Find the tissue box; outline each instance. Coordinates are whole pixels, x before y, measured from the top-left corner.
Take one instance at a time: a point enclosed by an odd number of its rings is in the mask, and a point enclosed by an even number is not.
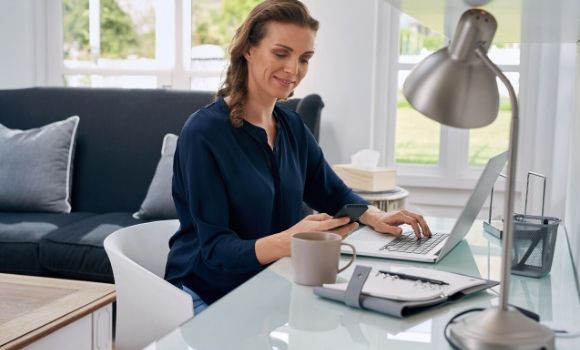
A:
[[[355,190],[373,192],[379,192],[393,190],[396,185],[396,170],[388,168],[366,168],[348,164],[338,164],[331,166],[336,173],[345,183],[348,186]]]

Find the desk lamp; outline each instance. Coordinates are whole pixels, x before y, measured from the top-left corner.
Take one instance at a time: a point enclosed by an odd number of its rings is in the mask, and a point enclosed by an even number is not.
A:
[[[512,248],[514,193],[517,157],[518,135],[518,103],[513,87],[503,73],[486,55],[497,27],[497,22],[492,15],[481,9],[470,9],[462,14],[450,45],[441,49],[427,57],[414,68],[403,85],[403,94],[414,108],[431,119],[448,126],[459,128],[474,128],[488,125],[496,119],[499,107],[499,95],[496,77],[506,86],[510,98],[512,115],[508,155],[507,195],[505,200],[504,233],[501,269],[500,304],[467,316],[449,325],[449,340],[455,347],[473,349],[554,349],[554,333],[548,328],[523,315],[520,311],[508,305],[509,281]]]

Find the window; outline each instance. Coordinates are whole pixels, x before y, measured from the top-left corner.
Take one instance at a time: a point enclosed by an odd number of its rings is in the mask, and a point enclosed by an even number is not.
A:
[[[440,143],[440,132],[441,128],[439,124],[425,117],[411,107],[402,93],[402,86],[412,67],[434,51],[444,46],[445,37],[431,31],[413,20],[408,15],[400,14],[400,40],[399,49],[398,80],[395,140],[395,162],[402,164],[427,164],[431,165],[439,163]]]
[[[155,0],[62,0],[62,82],[65,86],[151,88],[157,87],[160,80],[159,71],[162,64],[156,48],[158,18]]]
[[[49,14],[49,27],[61,29],[48,34],[49,42],[60,49],[54,49],[49,44],[50,68],[49,85],[95,87],[152,88],[156,87],[216,91],[225,73],[227,46],[236,29],[250,10],[259,0],[59,0],[62,11]]]
[[[474,169],[484,166],[489,158],[507,149],[509,140],[508,136],[511,117],[508,92],[498,80],[500,95],[500,111],[497,119],[491,124],[480,129],[464,130],[443,126],[425,117],[411,107],[402,94],[402,86],[414,65],[433,52],[447,45],[448,41],[443,35],[433,32],[410,17],[397,11],[399,21],[398,56],[395,69],[397,76],[398,91],[396,101],[395,115],[394,130],[394,145],[388,148],[394,153],[388,157],[397,169],[402,176],[406,174],[414,176],[418,174],[453,179],[470,177]],[[487,55],[502,69],[513,85],[517,93],[519,85],[519,59],[520,55],[519,44],[494,44]]]
[[[190,68],[193,73],[190,80],[190,88],[196,90],[207,90],[216,91],[225,75],[227,65],[226,54],[230,41],[238,27],[249,12],[261,0],[192,0],[191,9],[191,53]]]

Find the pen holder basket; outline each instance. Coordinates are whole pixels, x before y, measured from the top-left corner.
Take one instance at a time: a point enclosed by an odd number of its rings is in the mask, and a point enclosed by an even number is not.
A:
[[[560,219],[551,217],[524,215],[518,214],[514,216],[513,244],[512,253],[512,274],[538,278],[544,276],[550,272],[553,259],[558,227]]]

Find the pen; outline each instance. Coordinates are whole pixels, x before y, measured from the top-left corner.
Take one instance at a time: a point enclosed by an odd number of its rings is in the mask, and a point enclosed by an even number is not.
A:
[[[381,270],[378,272],[385,274],[393,276],[396,276],[401,279],[408,280],[424,282],[433,284],[438,285],[449,285],[448,283],[443,281],[424,277],[409,275],[407,274]]]

